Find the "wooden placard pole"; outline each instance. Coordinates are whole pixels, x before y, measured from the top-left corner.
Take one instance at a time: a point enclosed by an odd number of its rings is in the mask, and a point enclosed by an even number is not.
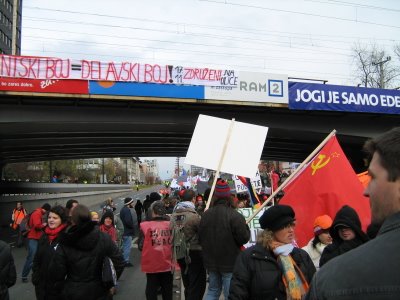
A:
[[[205,211],[209,208],[214,191],[217,180],[219,177],[220,171],[225,155],[230,138],[233,128],[235,121],[234,117],[231,121],[223,148],[216,172],[211,189],[207,202],[206,206]]]
[[[284,182],[280,185],[260,207],[246,220],[246,223],[248,223],[274,198],[278,192],[280,192],[303,168],[321,149],[330,139],[330,138],[336,134],[336,130],[334,129],[314,150],[296,169]]]

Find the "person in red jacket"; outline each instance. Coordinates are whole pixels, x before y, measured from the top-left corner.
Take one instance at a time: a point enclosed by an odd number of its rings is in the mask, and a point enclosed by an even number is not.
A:
[[[151,213],[151,218],[145,221],[140,223],[140,230],[138,242],[138,247],[141,252],[142,250],[141,265],[141,269],[146,275],[147,280],[145,293],[147,300],[157,300],[157,291],[161,286],[162,300],[172,300],[173,278],[171,271],[172,256],[171,245],[172,239],[171,234],[169,217],[166,214],[166,210],[163,201],[159,200],[160,201],[153,202],[149,209]]]
[[[30,217],[28,225],[29,225],[30,229],[27,236],[28,240],[28,255],[25,262],[22,272],[22,282],[27,283],[29,278],[27,278],[32,267],[33,259],[36,253],[38,242],[43,232],[42,229],[47,225],[42,219],[43,215],[50,210],[51,206],[47,203],[44,203],[41,208],[38,208],[34,211],[32,213]]]

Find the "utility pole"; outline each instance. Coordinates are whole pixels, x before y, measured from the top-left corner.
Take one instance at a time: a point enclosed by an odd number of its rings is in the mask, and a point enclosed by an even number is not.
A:
[[[383,68],[383,64],[388,62],[392,59],[391,58],[390,56],[387,56],[386,59],[378,62],[373,62],[372,64],[375,66],[379,65],[380,88],[385,88],[384,85],[385,85],[384,81]]]

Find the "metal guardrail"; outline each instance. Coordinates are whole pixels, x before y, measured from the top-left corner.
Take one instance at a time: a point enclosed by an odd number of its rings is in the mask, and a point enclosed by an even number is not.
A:
[[[2,181],[0,184],[0,195],[10,195],[33,194],[46,194],[69,193],[73,193],[86,192],[97,191],[116,190],[131,189],[133,185],[125,184],[86,184],[64,183],[44,183],[22,182],[8,182]]]

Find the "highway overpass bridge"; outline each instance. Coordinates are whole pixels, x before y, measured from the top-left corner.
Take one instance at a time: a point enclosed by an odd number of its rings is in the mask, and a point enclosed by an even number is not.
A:
[[[102,157],[185,157],[198,116],[202,114],[270,127],[261,159],[300,162],[306,158],[313,150],[333,129],[337,129],[337,135],[342,147],[357,171],[364,169],[360,150],[365,140],[400,124],[399,116],[395,114],[346,112],[334,111],[293,110],[283,103],[268,103],[221,100],[206,100],[195,98],[185,98],[142,96],[104,95],[7,91],[0,91],[0,165],[17,162]],[[243,154],[246,154],[246,141],[252,138],[250,134],[243,137]],[[214,147],[204,142],[204,156]]]
[[[395,91],[306,83],[289,83],[287,75],[250,72],[227,69],[195,68],[188,66],[149,64],[127,61],[119,63],[42,57],[0,55],[0,168],[8,163],[31,161],[103,157],[128,157],[185,156],[199,113],[269,127],[269,133],[260,159],[302,162],[332,130],[336,129],[340,143],[356,169],[362,168],[361,145],[368,138],[399,125],[400,103],[400,91]],[[246,155],[246,142],[253,137],[250,133],[243,137],[243,155]],[[205,155],[214,148],[205,141],[203,146]]]

